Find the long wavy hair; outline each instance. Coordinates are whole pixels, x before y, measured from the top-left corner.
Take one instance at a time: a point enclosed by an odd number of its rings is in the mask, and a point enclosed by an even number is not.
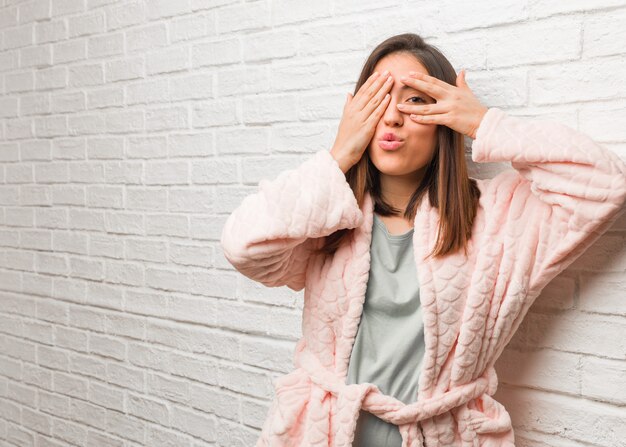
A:
[[[420,201],[427,196],[431,206],[438,209],[439,219],[438,237],[434,249],[428,256],[440,257],[463,248],[467,256],[467,243],[471,237],[473,224],[477,209],[480,192],[476,180],[469,177],[465,157],[464,136],[444,125],[437,125],[436,147],[421,182],[411,196],[403,217],[413,223]],[[418,34],[406,33],[388,38],[375,48],[365,62],[353,93],[354,96],[373,72],[376,65],[382,58],[393,53],[407,53],[413,55],[427,70],[428,74],[455,86],[457,74],[449,61],[435,46],[426,43]],[[346,179],[354,193],[359,207],[363,204],[366,192],[370,192],[374,205],[374,212],[384,216],[401,215],[402,211],[383,201],[379,173],[366,150],[360,160],[345,173]],[[342,240],[350,235],[355,229],[341,229],[327,236],[316,253],[333,254],[341,244]]]

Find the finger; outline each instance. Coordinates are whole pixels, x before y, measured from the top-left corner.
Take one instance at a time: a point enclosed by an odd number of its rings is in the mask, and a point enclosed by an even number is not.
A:
[[[444,89],[448,89],[453,86],[448,83],[440,79],[430,75],[424,73],[412,71],[409,74],[409,78],[421,79],[422,80],[431,83],[440,87]]]
[[[366,113],[370,114],[375,107],[380,101],[384,95],[384,93],[378,97],[376,96],[380,91],[383,87],[387,87],[392,84],[393,79],[390,74],[386,74],[388,75],[382,76],[382,75],[375,79],[371,86],[366,89],[362,96],[357,104],[360,108],[361,111],[367,109]],[[368,105],[372,104],[372,100],[376,104],[369,108]]]
[[[381,84],[378,90],[374,94],[372,98],[366,105],[362,111],[368,115],[374,112],[383,100],[385,96],[390,90],[393,83],[393,79],[390,75]]]
[[[456,83],[459,88],[469,89],[469,87],[466,81],[465,76],[465,71],[463,68],[457,77]]]
[[[401,77],[401,82],[414,88],[419,91],[423,92],[436,99],[444,98],[449,91],[449,89],[433,83],[425,81],[421,79],[410,77]],[[445,84],[449,86],[450,88],[449,84]]]
[[[426,115],[433,114],[441,114],[447,112],[446,108],[441,104],[436,103],[434,104],[425,104],[421,105],[417,104],[397,104],[397,107],[401,112],[406,113]]]
[[[363,104],[362,97],[378,79],[382,77],[379,73],[375,72],[361,85],[354,97],[356,101],[355,105],[359,105],[361,110]]]
[[[449,116],[446,112],[442,114],[424,115],[415,114],[411,114],[410,117],[413,121],[418,122],[424,124],[436,124],[447,125]]]
[[[390,100],[391,94],[387,93],[380,103],[366,121],[368,125],[372,125],[375,126],[378,122],[384,111],[388,105]]]

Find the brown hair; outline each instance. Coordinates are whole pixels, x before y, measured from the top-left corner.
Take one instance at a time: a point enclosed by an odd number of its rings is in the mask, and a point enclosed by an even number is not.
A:
[[[437,242],[433,251],[427,256],[443,256],[462,247],[467,255],[467,242],[471,237],[473,223],[476,213],[480,192],[475,179],[468,177],[463,135],[444,125],[437,125],[437,145],[420,184],[411,196],[403,217],[413,222],[420,201],[427,195],[430,204],[438,209],[440,221]],[[353,96],[371,75],[377,63],[384,57],[393,53],[407,53],[414,56],[427,70],[428,74],[452,85],[456,85],[456,73],[452,65],[435,46],[426,43],[418,34],[405,33],[388,38],[376,47],[365,62],[354,90]],[[401,211],[385,202],[381,192],[378,171],[365,151],[361,159],[345,173],[346,179],[353,191],[361,208],[367,190],[372,195],[375,212],[381,215],[400,215]],[[317,252],[333,254],[344,238],[351,234],[355,229],[341,229],[327,236]]]

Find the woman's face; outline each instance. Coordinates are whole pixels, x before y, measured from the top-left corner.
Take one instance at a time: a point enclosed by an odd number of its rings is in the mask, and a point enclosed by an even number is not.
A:
[[[433,98],[408,86],[401,81],[400,77],[409,75],[410,70],[428,74],[427,70],[414,56],[404,53],[394,53],[386,56],[377,63],[374,70],[382,74],[387,69],[393,78],[393,83],[390,92],[391,98],[378,123],[373,137],[367,149],[369,157],[380,172],[387,175],[399,175],[416,174],[428,164],[432,158],[436,146],[437,130],[437,124],[420,124],[409,118],[409,114],[398,109],[396,104],[427,104],[436,102]],[[392,133],[401,140],[400,144],[396,149],[390,150],[384,148],[380,140],[387,133]]]

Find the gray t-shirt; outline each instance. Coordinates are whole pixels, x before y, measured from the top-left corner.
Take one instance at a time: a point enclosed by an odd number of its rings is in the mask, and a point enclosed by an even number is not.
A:
[[[414,228],[400,235],[390,234],[378,215],[374,213],[371,247],[371,264],[364,305],[348,367],[346,383],[359,383],[368,382],[376,384],[383,393],[388,394],[407,404],[417,401],[418,380],[425,348],[421,303],[412,242]],[[398,426],[387,422],[362,409],[357,423],[353,447],[401,447],[402,441]]]

